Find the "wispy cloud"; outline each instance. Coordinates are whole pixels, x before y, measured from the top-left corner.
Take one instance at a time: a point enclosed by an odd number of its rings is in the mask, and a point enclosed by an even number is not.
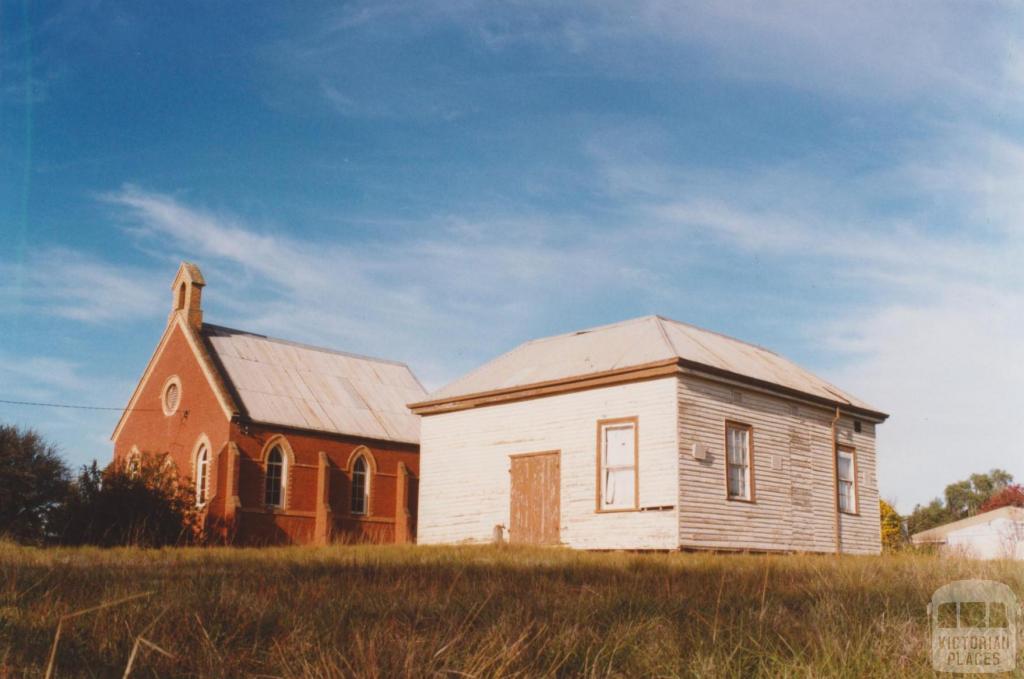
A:
[[[105,200],[122,210],[131,230],[144,239],[157,239],[184,255],[215,264],[207,278],[228,283],[239,272],[246,282],[248,305],[226,304],[239,323],[271,333],[407,359],[423,367],[425,381],[435,384],[452,377],[491,347],[496,351],[512,338],[527,339],[531,327],[559,308],[552,298],[584,304],[602,295],[633,293],[651,298],[663,295],[671,284],[645,262],[644,251],[657,249],[655,242],[638,237],[639,231],[596,230],[523,219],[512,221],[497,218],[486,222],[447,217],[424,220],[419,235],[410,238],[312,242],[299,240],[275,230],[258,230],[233,217],[190,206],[168,195],[130,186],[105,196]]]
[[[117,265],[95,256],[67,248],[51,247],[33,254],[25,261],[0,262],[0,311],[6,314],[49,315],[92,323],[151,316],[160,309],[161,292],[165,285],[158,285],[152,271],[134,266]]]
[[[572,68],[596,68],[628,77],[649,78],[654,67],[662,78],[689,78],[708,75],[747,81],[766,81],[802,90],[871,99],[904,100],[921,97],[957,105],[965,99],[995,109],[1021,100],[1019,84],[1024,80],[1024,59],[1015,47],[1024,35],[1021,5],[1012,2],[957,4],[898,2],[849,3],[790,0],[766,3],[708,3],[648,0],[632,3],[519,3],[503,8],[482,2],[370,2],[345,5],[323,21],[307,51],[321,55],[337,49],[355,32],[380,31],[382,40],[423,36],[433,30],[459,29],[486,49],[497,51],[533,47],[546,52],[589,57]]]
[[[684,232],[694,247],[706,252],[745,253],[746,261],[771,262],[774,272],[795,272],[808,306],[818,311],[800,322],[807,345],[823,346],[832,357],[825,371],[834,381],[894,415],[879,431],[879,466],[883,492],[901,503],[903,510],[940,492],[945,485],[976,471],[1001,466],[1024,478],[1014,432],[1006,425],[1024,405],[1019,387],[1024,376],[1024,273],[1018,265],[1024,255],[1023,204],[1016,188],[1024,184],[1024,145],[1004,136],[969,129],[946,129],[935,148],[919,148],[896,164],[852,179],[820,173],[803,175],[792,166],[779,173],[772,167],[726,172],[704,179],[649,158],[645,162],[633,153],[600,156],[601,173],[632,210]],[[618,179],[632,172],[658,179],[638,189]],[[858,209],[831,209],[849,199],[841,195],[852,186],[863,205]],[[871,202],[892,200],[896,195],[905,208],[872,213]]]

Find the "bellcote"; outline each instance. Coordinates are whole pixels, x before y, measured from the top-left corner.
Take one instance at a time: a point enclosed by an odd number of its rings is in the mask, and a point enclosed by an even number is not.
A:
[[[199,268],[194,264],[187,262],[182,262],[172,284],[173,307],[168,321],[173,321],[176,315],[182,315],[189,326],[196,330],[201,328],[203,320],[203,315],[201,303],[201,294],[205,281]]]

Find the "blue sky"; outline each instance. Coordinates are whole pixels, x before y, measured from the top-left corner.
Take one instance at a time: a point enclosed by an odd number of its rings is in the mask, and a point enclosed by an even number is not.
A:
[[[1024,478],[1016,425],[1024,407],[1023,276],[1019,264],[1024,253],[1024,17],[1017,3],[573,3],[379,2],[363,3],[0,2],[0,398],[109,406],[123,405],[165,325],[173,274],[181,258],[199,262],[207,279],[207,320],[288,338],[407,361],[430,389],[527,339],[656,312],[762,344],[799,362],[894,415],[878,435],[881,490],[905,511],[971,472],[1001,466]],[[76,464],[109,457],[116,414],[0,405],[0,420],[38,427]]]

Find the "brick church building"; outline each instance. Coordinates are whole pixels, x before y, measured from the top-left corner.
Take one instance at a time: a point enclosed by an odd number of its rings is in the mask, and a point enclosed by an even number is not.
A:
[[[167,326],[113,433],[115,464],[130,466],[141,453],[162,455],[194,486],[196,503],[203,509],[208,530],[239,544],[307,543],[324,544],[334,541],[408,542],[414,540],[419,468],[419,420],[404,404],[422,400],[426,392],[406,365],[292,342],[204,323],[201,301],[204,280],[197,266],[182,262],[172,285],[173,305]]]

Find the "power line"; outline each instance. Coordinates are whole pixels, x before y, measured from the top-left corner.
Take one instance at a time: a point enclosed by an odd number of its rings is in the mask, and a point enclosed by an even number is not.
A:
[[[71,404],[64,404],[24,401],[0,399],[0,403],[5,404],[44,407],[101,411],[123,411],[128,409],[121,407],[107,407]],[[153,412],[159,410],[154,408],[133,408],[132,411]]]

